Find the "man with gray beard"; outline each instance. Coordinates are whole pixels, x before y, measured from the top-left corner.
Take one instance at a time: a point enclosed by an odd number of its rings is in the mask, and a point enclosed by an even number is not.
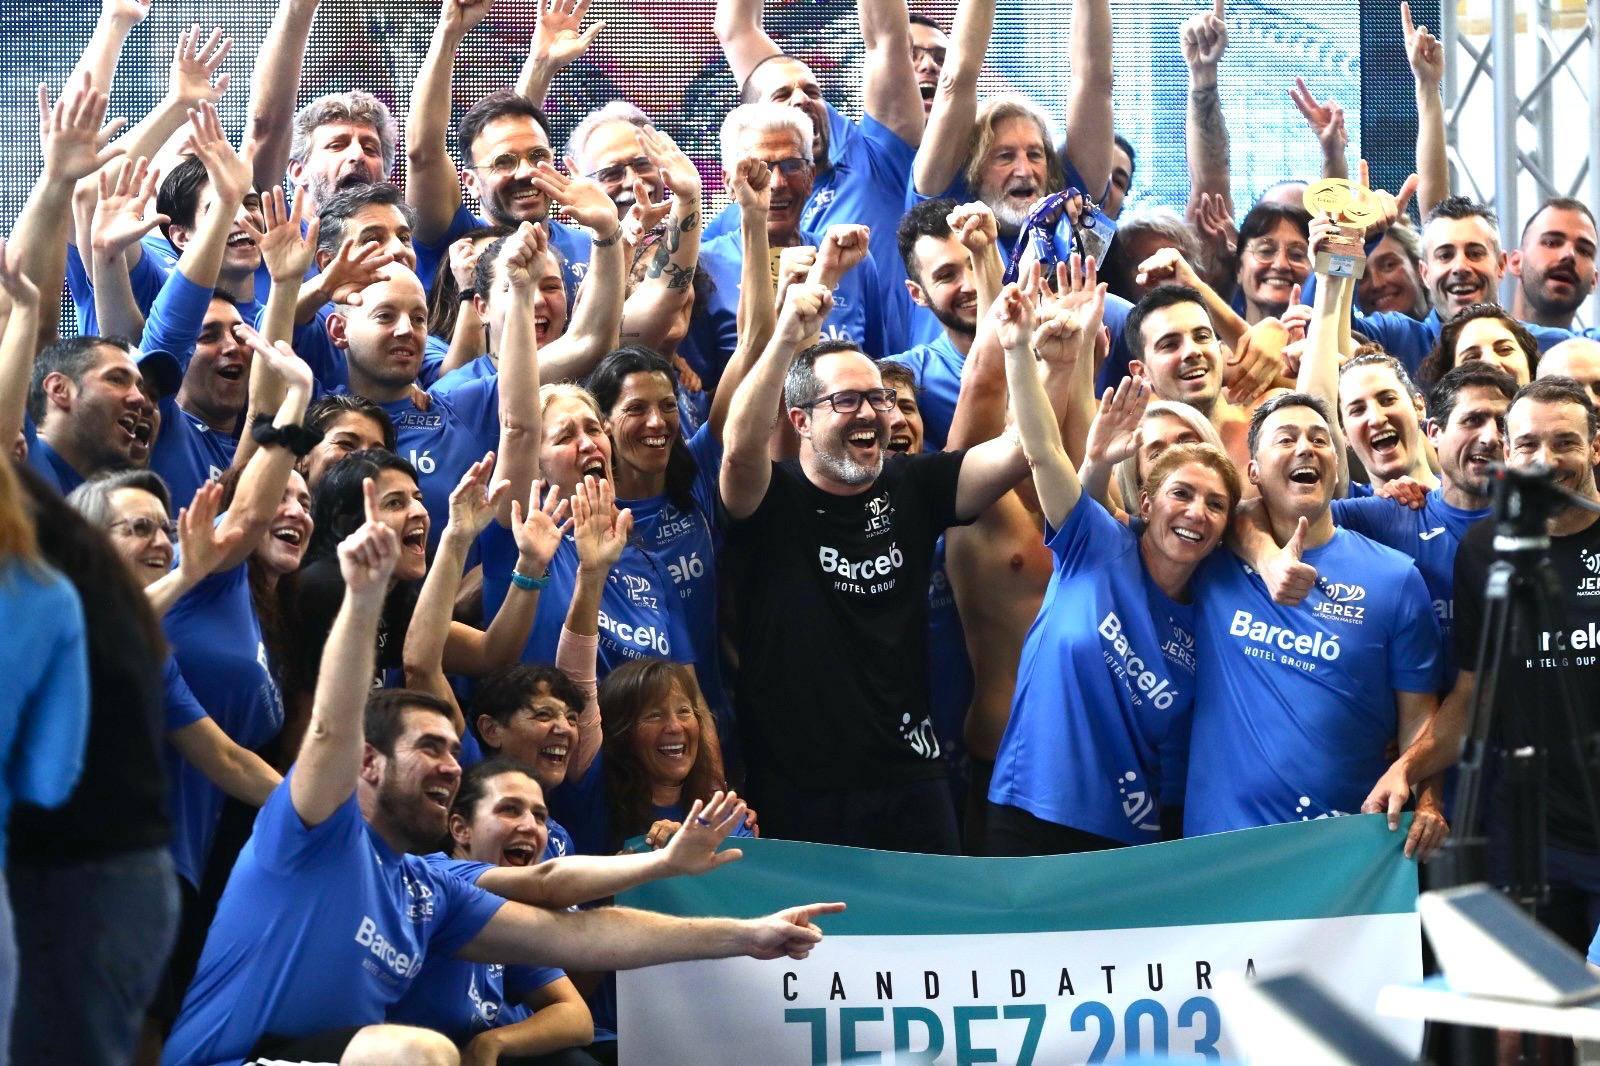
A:
[[[936,540],[946,527],[971,521],[1027,473],[1021,449],[1012,439],[996,438],[964,451],[884,456],[896,416],[896,390],[885,388],[877,365],[849,341],[830,340],[807,347],[831,309],[830,291],[819,284],[791,284],[773,338],[735,394],[724,432],[720,492],[736,608],[740,671],[735,703],[748,772],[747,788],[768,836],[888,850],[954,854],[958,846],[954,809],[929,709],[926,657],[927,591]],[[798,458],[774,463],[767,453],[781,402],[799,445]]]

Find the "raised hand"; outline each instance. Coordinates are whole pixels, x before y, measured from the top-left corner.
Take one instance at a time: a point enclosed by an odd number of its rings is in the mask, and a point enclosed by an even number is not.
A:
[[[634,181],[635,200],[621,220],[624,238],[630,247],[636,247],[646,234],[651,233],[672,210],[674,201],[666,200],[654,204],[650,198],[650,188],[642,181]],[[661,254],[666,254],[664,247]]]
[[[1440,41],[1432,35],[1425,26],[1415,26],[1408,2],[1402,1],[1400,8],[1404,38],[1409,62],[1418,83],[1437,91],[1444,75],[1444,53]]]
[[[1402,476],[1387,481],[1376,489],[1374,495],[1393,500],[1413,510],[1419,510],[1424,506],[1429,492],[1428,488],[1409,476]]]
[[[1277,319],[1268,317],[1256,323],[1245,332],[1225,366],[1223,379],[1228,402],[1240,406],[1249,406],[1261,397],[1287,371],[1285,351],[1291,339],[1288,329]]]
[[[1309,529],[1306,517],[1300,517],[1294,533],[1289,540],[1261,569],[1260,573],[1274,602],[1287,606],[1297,606],[1314,587],[1318,575],[1315,568],[1303,560],[1305,538]]]
[[[1035,315],[1033,303],[1020,285],[1012,282],[1003,288],[988,313],[1003,349],[1009,352],[1027,349],[1031,341]]]
[[[458,40],[480,23],[488,13],[491,5],[491,0],[442,0],[439,23],[441,32],[451,35]]]
[[[1202,234],[1212,243],[1231,251],[1236,247],[1238,232],[1225,198],[1219,194],[1202,193],[1197,205],[1195,223]]]
[[[547,484],[542,480],[535,480],[531,487],[526,516],[524,516],[520,499],[513,499],[511,532],[519,552],[518,569],[525,574],[543,573],[560,545],[562,536],[571,525],[568,502],[555,492],[546,492]],[[538,503],[542,495],[544,499],[543,504]]]
[[[1359,165],[1360,184],[1368,189],[1367,196],[1376,202],[1383,213],[1382,217],[1366,229],[1367,236],[1375,236],[1387,230],[1406,210],[1419,185],[1419,176],[1415,173],[1410,174],[1402,184],[1398,194],[1391,194],[1383,190],[1370,188],[1370,174],[1368,162],[1364,158]]]
[[[744,157],[737,162],[727,191],[742,211],[758,211],[765,215],[770,209],[771,187],[771,170],[764,161],[751,157]]]
[[[214,571],[245,535],[244,527],[224,528],[216,524],[224,489],[220,482],[209,481],[198,488],[189,506],[180,509],[177,521],[179,541],[178,566],[184,586],[192,588]]]
[[[778,273],[775,286],[775,303],[781,309],[786,302],[788,286],[806,281],[816,261],[817,250],[814,246],[801,245],[782,248],[779,252],[778,261]]]
[[[819,284],[802,281],[787,286],[777,325],[777,335],[790,345],[797,345],[818,333],[823,322],[832,308],[832,296],[828,288]]]
[[[673,196],[699,201],[702,190],[700,173],[690,157],[663,131],[652,128],[641,128],[639,132],[639,141],[644,154],[656,167]]]
[[[816,269],[823,276],[830,279],[838,279],[855,267],[866,257],[868,251],[869,231],[865,225],[853,224],[836,224],[828,227],[818,249]]]
[[[616,509],[614,490],[609,481],[587,475],[576,488],[571,500],[573,531],[579,559],[580,571],[607,574],[616,564],[627,545],[633,523],[631,509]]]
[[[992,211],[981,201],[958,206],[947,215],[946,221],[952,233],[967,251],[970,257],[976,261],[998,242],[997,223]]]
[[[103,0],[101,7],[101,19],[131,27],[143,21],[149,11],[149,3],[138,0]]]
[[[251,326],[239,322],[233,327],[235,337],[252,349],[253,357],[264,361],[265,368],[279,378],[288,393],[298,392],[309,398],[313,385],[313,376],[310,368],[294,351],[288,342],[280,340],[270,345],[266,343],[265,338]]]
[[[1167,283],[1177,283],[1193,287],[1199,285],[1200,281],[1192,266],[1177,248],[1161,248],[1138,266],[1135,280],[1139,286],[1154,286]]]
[[[338,545],[337,552],[342,576],[350,595],[366,598],[381,598],[387,591],[387,585],[399,555],[399,539],[392,528],[380,520],[377,490],[373,480],[368,478],[363,481],[363,492],[366,521]]]
[[[707,801],[695,800],[680,826],[670,837],[663,850],[666,858],[675,875],[696,875],[740,859],[744,855],[740,849],[716,850],[745,819],[747,805],[732,791],[724,792],[719,790]]]
[[[1296,77],[1295,86],[1289,90],[1289,96],[1312,129],[1327,155],[1343,154],[1348,142],[1343,109],[1340,105],[1331,101],[1325,104],[1317,101],[1301,77]]]
[[[1152,395],[1148,381],[1142,376],[1125,377],[1114,389],[1106,389],[1100,400],[1098,410],[1088,429],[1085,447],[1085,460],[1097,461],[1109,466],[1114,465],[1134,456],[1139,446],[1139,432],[1144,414]]]
[[[41,144],[45,176],[55,182],[71,184],[87,176],[124,153],[124,148],[109,144],[112,137],[127,121],[121,116],[103,125],[108,104],[108,96],[89,87],[85,79],[67,87],[55,105],[50,104],[48,88],[42,83],[38,85],[37,96]]]
[[[605,241],[617,235],[618,225],[616,206],[599,183],[584,177],[569,177],[560,173],[548,161],[539,164],[531,178],[532,183],[552,201],[562,204],[577,223],[593,231],[598,239]]]
[[[1078,359],[1089,357],[1100,329],[1107,286],[1101,283],[1086,291],[1070,291],[1053,301],[1048,310],[1041,308],[1032,340],[1034,354],[1040,360],[1064,370],[1070,369]]]
[[[539,0],[536,10],[536,22],[530,45],[530,52],[545,59],[555,72],[563,68],[585,52],[605,25],[603,21],[596,22],[588,30],[580,32],[579,28],[590,5],[590,0]]]
[[[534,271],[534,265],[542,259],[548,247],[548,239],[544,225],[523,221],[501,248],[501,271],[513,289],[519,291],[525,291],[537,285],[540,278]]]
[[[145,213],[157,190],[157,174],[149,168],[149,159],[142,157],[135,160],[119,160],[101,170],[98,175],[99,195],[90,223],[90,243],[95,253],[109,258],[122,253],[160,224],[171,221],[167,215],[155,214],[146,219]]]
[[[1199,13],[1188,19],[1181,28],[1181,43],[1183,58],[1191,71],[1202,69],[1214,70],[1226,49],[1228,41],[1223,0],[1214,0],[1212,11]]]
[[[459,290],[463,292],[475,286],[476,266],[479,255],[486,245],[471,237],[463,237],[452,243],[449,247],[450,268]]]
[[[250,218],[246,217],[243,225],[256,241],[273,282],[298,282],[303,279],[313,259],[320,227],[320,218],[313,219],[302,235],[302,226],[304,197],[296,197],[291,209],[287,204],[282,187],[276,187],[262,197],[265,229],[258,229]]]
[[[382,248],[378,242],[370,241],[358,247],[354,236],[345,239],[338,250],[321,272],[320,279],[324,291],[331,302],[360,307],[362,290],[385,278],[384,269],[394,261],[394,256]]]
[[[492,481],[496,455],[491,451],[468,468],[450,495],[448,519],[443,537],[455,537],[468,544],[479,536],[498,512],[500,503],[510,487],[510,482],[503,479],[497,482]]]
[[[235,151],[227,138],[214,105],[203,101],[197,110],[188,111],[191,128],[190,146],[205,167],[214,192],[221,203],[237,206],[253,186],[253,172],[251,164],[255,148],[253,143],[245,146],[243,155]]]
[[[188,109],[198,108],[202,103],[214,104],[221,99],[230,84],[230,74],[217,75],[233,44],[232,37],[225,37],[221,28],[214,28],[209,36],[203,39],[200,25],[196,23],[180,34],[169,69],[167,93],[169,99]]]
[[[37,309],[40,299],[39,289],[23,270],[22,257],[18,249],[0,240],[0,313],[0,318],[9,313],[12,307],[21,306]]]

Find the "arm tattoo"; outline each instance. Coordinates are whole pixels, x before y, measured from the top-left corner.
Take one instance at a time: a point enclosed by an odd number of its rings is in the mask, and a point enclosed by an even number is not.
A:
[[[668,279],[666,288],[670,291],[677,291],[687,289],[693,280],[694,268],[690,267],[685,267],[669,262],[664,266]]]

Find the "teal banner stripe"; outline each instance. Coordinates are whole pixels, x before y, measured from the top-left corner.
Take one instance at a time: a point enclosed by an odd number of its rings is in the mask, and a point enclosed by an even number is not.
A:
[[[1368,815],[1289,824],[1084,855],[999,859],[899,854],[783,841],[739,840],[745,858],[700,877],[668,879],[628,891],[618,898],[623,905],[684,916],[755,916],[808,902],[845,900],[849,910],[823,920],[829,935],[920,935],[1060,931],[1177,926],[1414,912],[1417,894],[1416,865],[1402,855],[1408,815],[1400,830],[1390,833],[1382,815]]]

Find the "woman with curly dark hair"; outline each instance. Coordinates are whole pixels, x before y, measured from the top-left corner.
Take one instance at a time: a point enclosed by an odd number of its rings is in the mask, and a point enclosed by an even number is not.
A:
[[[1431,388],[1444,374],[1465,362],[1482,360],[1512,375],[1519,388],[1536,377],[1539,354],[1538,343],[1530,331],[1497,304],[1480,303],[1465,307],[1444,324],[1434,348],[1418,367],[1417,380],[1424,389]]]

